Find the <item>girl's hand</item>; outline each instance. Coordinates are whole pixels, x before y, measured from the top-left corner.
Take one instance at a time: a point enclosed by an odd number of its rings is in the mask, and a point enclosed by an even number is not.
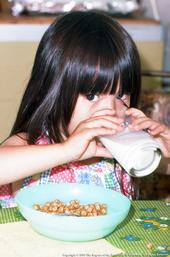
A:
[[[112,156],[108,150],[99,142],[98,137],[105,135],[112,135],[117,133],[123,130],[123,128],[122,124],[123,120],[122,119],[115,116],[113,111],[106,109],[108,110],[102,110],[97,112],[93,114],[93,116],[88,119],[81,122],[76,128],[70,136],[64,143],[66,151],[67,152],[72,155],[71,156],[72,161],[77,160],[82,160],[87,159],[93,157],[104,157],[111,158]]]
[[[160,122],[155,121],[148,117],[141,111],[137,109],[133,108],[129,108],[126,112],[126,115],[130,115],[131,117],[131,124],[129,125],[129,129],[138,131],[139,130],[144,130],[144,129],[157,140],[160,145],[162,152],[165,157],[170,157],[170,128],[169,128],[165,125],[160,123]]]

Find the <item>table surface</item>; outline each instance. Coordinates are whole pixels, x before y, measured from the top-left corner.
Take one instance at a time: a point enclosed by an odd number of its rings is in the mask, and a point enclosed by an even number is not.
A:
[[[170,204],[163,201],[143,201],[133,201],[130,211],[127,217],[124,222],[119,225],[114,232],[105,238],[109,242],[114,246],[120,248],[125,252],[123,256],[131,256],[129,257],[138,256],[149,256],[170,257]],[[17,208],[4,209],[0,208],[0,224],[19,221],[23,221],[24,219],[19,212]]]

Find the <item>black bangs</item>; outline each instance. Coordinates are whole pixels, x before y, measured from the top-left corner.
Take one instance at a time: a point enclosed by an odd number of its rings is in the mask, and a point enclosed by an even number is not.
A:
[[[93,62],[95,58],[95,54],[93,51],[94,55],[94,59],[93,59],[91,54],[91,56],[89,56],[88,65],[84,66],[81,72],[82,76],[78,76],[77,85],[79,88],[79,93],[83,94],[94,93],[100,94],[104,94],[108,93],[113,94],[117,91],[117,89],[119,82],[119,78],[120,76],[119,71],[116,66],[115,66],[112,58],[108,55],[107,56],[107,51],[101,51],[97,56],[99,57]]]
[[[71,53],[70,59],[67,61],[67,65],[65,67],[65,79],[68,81],[70,90],[71,84],[77,93],[86,94],[91,92],[96,93],[115,93],[117,89],[120,76],[119,68],[118,70],[114,58],[110,54],[111,49],[110,48],[107,41],[102,40],[102,35],[100,35],[96,38],[93,38],[93,34],[91,39],[89,36],[88,39],[87,44],[85,38],[83,41],[78,47],[75,47],[73,51],[70,51]]]
[[[107,94],[105,93],[115,94],[118,89],[118,95],[131,94],[134,90],[134,77],[132,64],[129,64],[128,59],[121,58],[117,58],[109,54],[112,50],[105,46],[105,49],[100,48],[100,52],[96,54],[97,48],[95,49],[89,55],[89,49],[86,55],[86,50],[82,49],[83,57],[79,54],[76,58],[73,57],[66,73],[69,73],[67,77],[68,77],[70,86],[73,84],[77,92],[85,95],[89,93],[99,93]]]

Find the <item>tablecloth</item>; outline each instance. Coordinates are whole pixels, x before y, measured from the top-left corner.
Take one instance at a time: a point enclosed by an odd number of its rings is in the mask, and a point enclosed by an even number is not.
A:
[[[170,257],[170,203],[162,201],[143,201],[132,201],[132,205],[129,213],[127,219],[118,226],[114,232],[105,238],[106,241],[110,243],[114,246],[123,250],[122,256],[136,257],[145,256],[149,256]],[[19,212],[17,208],[11,208],[9,209],[0,209],[0,222],[1,224],[9,222],[23,221],[24,219]],[[96,255],[96,257],[104,257],[102,256]],[[84,257],[87,257],[87,255],[82,255]],[[74,257],[79,257],[80,256],[72,256]]]

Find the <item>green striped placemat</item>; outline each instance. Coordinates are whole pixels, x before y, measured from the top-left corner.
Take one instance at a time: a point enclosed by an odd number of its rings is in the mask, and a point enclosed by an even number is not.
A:
[[[0,211],[0,224],[11,222],[21,221],[25,220],[21,214],[20,213],[17,207],[13,207],[15,208],[1,208]]]
[[[122,249],[125,253],[124,257],[125,256],[133,257],[134,256],[138,257],[143,256],[156,256],[163,257],[167,256],[170,257],[170,206],[162,201],[133,201],[131,209],[128,216],[123,223],[120,224],[114,232],[109,236],[105,239],[115,246]]]

